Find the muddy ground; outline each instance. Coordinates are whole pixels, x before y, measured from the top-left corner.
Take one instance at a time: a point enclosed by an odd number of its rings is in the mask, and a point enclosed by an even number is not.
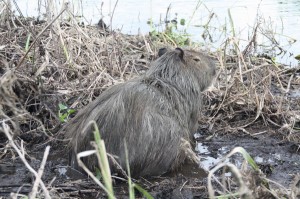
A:
[[[269,129],[263,126],[257,126],[257,134],[264,129],[263,133],[256,136],[252,136],[243,134],[237,135],[217,135],[208,141],[204,139],[211,135],[202,131],[197,134],[197,139],[198,147],[196,147],[202,160],[202,166],[185,164],[179,171],[159,177],[151,179],[137,181],[155,198],[175,198],[173,199],[186,198],[192,199],[201,198],[208,198],[207,191],[207,174],[205,169],[210,169],[221,160],[221,158],[235,147],[240,146],[244,147],[255,160],[264,174],[270,179],[286,187],[290,187],[294,179],[296,173],[300,174],[300,156],[299,145],[293,142],[283,140],[274,134],[273,130]],[[47,184],[51,182],[51,187],[57,198],[67,198],[71,197],[80,198],[106,198],[104,192],[91,180],[69,168],[65,151],[56,146],[51,149],[52,152],[48,159],[43,176],[43,181]],[[3,158],[1,166],[0,197],[8,197],[11,192],[28,195],[31,190],[34,179],[33,175],[25,168],[23,163],[19,159]],[[31,146],[27,145],[27,149],[30,154],[29,161],[32,167],[38,170],[46,144],[32,144]],[[128,198],[127,184],[119,180],[115,180],[115,191],[118,198]],[[241,165],[243,161],[242,157],[238,155],[230,160],[236,165]],[[1,143],[5,142],[5,138],[1,138]]]
[[[128,80],[148,69],[149,62],[155,59],[158,49],[162,46],[170,45],[161,40],[147,36],[128,36],[115,31],[109,32],[98,27],[82,26],[72,22],[55,23],[47,28],[48,22],[30,23],[13,18],[15,23],[8,21],[0,26],[0,151],[0,197],[7,198],[12,193],[18,193],[27,196],[31,190],[35,179],[25,166],[3,132],[4,126],[8,126],[16,144],[24,147],[25,156],[31,166],[38,171],[46,145],[51,146],[42,179],[50,191],[51,198],[106,198],[105,193],[92,180],[68,167],[68,153],[64,147],[66,143],[61,141],[57,132],[64,124],[58,116],[59,108],[58,104],[62,103],[76,110],[90,102],[108,87]],[[279,196],[289,198],[297,198],[297,176],[300,172],[300,130],[300,99],[299,95],[300,79],[300,68],[287,68],[283,65],[247,54],[251,51],[250,47],[241,53],[227,54],[227,51],[209,53],[218,66],[218,73],[214,86],[205,93],[203,115],[199,120],[199,129],[195,137],[195,147],[202,161],[202,166],[185,164],[179,171],[150,179],[137,179],[137,183],[145,189],[155,198],[208,198],[207,181],[207,171],[213,168],[234,147],[241,146],[251,155],[260,167],[262,174],[253,174],[248,166],[248,172],[243,172],[243,159],[237,155],[229,160],[239,168],[254,198],[275,198]],[[128,185],[122,180],[115,178],[114,187],[117,198],[128,198]],[[229,190],[225,191],[214,181],[216,195],[234,192],[238,186],[233,181],[229,173],[225,172]],[[268,186],[261,186],[265,179],[271,180]],[[28,40],[28,46],[33,46],[28,51],[24,47]],[[215,178],[220,179],[222,171]],[[256,194],[257,189],[262,192]],[[137,199],[142,197],[137,194]]]

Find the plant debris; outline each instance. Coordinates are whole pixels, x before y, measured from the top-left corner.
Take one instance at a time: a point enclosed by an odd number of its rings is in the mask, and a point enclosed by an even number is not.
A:
[[[148,64],[155,58],[159,48],[166,45],[170,45],[154,39],[150,36],[134,35],[128,35],[94,26],[79,25],[73,17],[68,21],[62,19],[43,21],[27,18],[21,18],[4,9],[1,13],[0,30],[0,172],[2,179],[0,185],[0,195],[7,195],[11,193],[27,195],[31,193],[36,179],[29,173],[18,156],[18,151],[28,161],[33,170],[38,171],[42,162],[44,151],[47,145],[51,146],[50,153],[41,179],[46,185],[48,193],[36,189],[35,194],[48,194],[52,197],[96,197],[105,198],[104,192],[89,179],[81,179],[79,174],[66,174],[67,156],[62,148],[65,143],[57,133],[68,117],[72,117],[79,109],[93,100],[107,88],[111,86],[128,80],[145,72],[148,68]],[[284,142],[295,146],[293,153],[299,154],[300,134],[300,67],[288,68],[262,57],[254,57],[247,49],[238,51],[234,54],[228,54],[223,51],[210,53],[218,65],[218,73],[215,83],[205,94],[205,105],[202,116],[199,120],[200,125],[199,132],[205,132],[203,139],[206,143],[222,136],[249,136],[254,138],[259,135],[267,134],[272,136],[277,143]],[[180,197],[199,198],[208,197],[206,179],[190,178],[180,174],[174,177],[163,177],[149,181],[141,179],[138,183],[156,198],[171,198]],[[292,198],[299,196],[299,173],[290,173],[285,169],[286,175],[290,174],[295,177],[290,183],[292,188],[288,192],[281,186],[262,188],[254,196],[259,199],[263,196],[282,196],[280,190],[284,190],[284,196]],[[253,192],[261,185],[257,182],[263,178],[247,171],[242,174],[250,183],[248,189]],[[127,184],[116,181],[115,193],[121,198],[128,195]],[[62,120],[59,115],[59,111],[72,110]],[[4,132],[8,133],[13,137],[10,142]],[[260,137],[257,142],[261,144],[264,138]],[[16,149],[12,147],[11,141],[15,143]],[[232,189],[237,186],[232,183]],[[193,46],[199,50],[199,46]]]

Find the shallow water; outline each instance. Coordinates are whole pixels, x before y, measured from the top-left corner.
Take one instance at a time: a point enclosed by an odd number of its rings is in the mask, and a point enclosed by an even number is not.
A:
[[[300,98],[300,89],[297,89],[290,92],[290,97],[295,98]]]
[[[257,49],[257,53],[263,53],[276,58],[276,61],[292,66],[296,66],[300,64],[294,57],[300,53],[300,42],[296,40],[300,39],[300,0],[289,1],[277,0],[266,0],[262,1],[258,0],[249,1],[235,0],[222,1],[216,0],[197,1],[193,0],[184,1],[180,0],[172,0],[161,1],[157,0],[139,1],[135,0],[109,1],[92,0],[78,1],[71,1],[71,2],[71,8],[77,16],[84,16],[84,18],[78,18],[78,20],[90,24],[96,24],[100,18],[104,18],[104,20],[107,24],[111,24],[113,29],[118,29],[127,34],[148,33],[151,29],[150,25],[146,24],[147,20],[152,19],[155,25],[165,20],[168,7],[171,6],[167,16],[167,20],[178,19],[185,19],[187,25],[183,26],[178,25],[178,29],[183,31],[185,28],[195,41],[203,42],[206,47],[214,51],[224,44],[225,39],[232,36],[230,21],[228,11],[230,10],[236,35],[235,37],[240,40],[240,48],[244,49],[251,37],[256,22],[259,20],[261,24],[258,32],[260,32],[257,37],[258,43],[265,45]],[[21,10],[24,16],[43,16],[39,13],[45,13],[45,3],[40,0],[17,0],[17,3]],[[268,38],[275,38],[278,43],[286,52],[279,55],[280,50],[273,46],[269,48],[271,42]],[[211,39],[205,39],[201,36],[205,31],[204,25],[208,22],[212,13],[215,13],[208,24],[208,29]],[[56,10],[60,10],[63,0],[56,0]],[[162,30],[164,25],[156,26],[156,30]]]

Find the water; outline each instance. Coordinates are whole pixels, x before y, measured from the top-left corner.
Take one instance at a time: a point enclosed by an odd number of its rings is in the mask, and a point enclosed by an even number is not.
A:
[[[202,143],[197,142],[196,149],[197,152],[200,157],[201,163],[201,167],[206,170],[208,171],[216,165],[221,161],[223,156],[227,154],[229,151],[228,147],[227,146],[219,148],[217,153],[217,157],[213,157],[211,153],[211,151],[209,151],[208,146]]]
[[[300,98],[300,89],[296,89],[290,92],[290,97],[293,98]]]
[[[165,20],[168,7],[171,5],[167,17],[170,20],[177,17],[178,20],[185,19],[187,25],[183,26],[178,25],[179,30],[183,30],[187,28],[187,32],[191,35],[193,40],[203,42],[207,47],[213,51],[223,46],[226,39],[232,37],[231,27],[228,10],[230,10],[236,34],[236,38],[240,39],[240,48],[243,50],[250,39],[254,28],[257,21],[260,21],[260,27],[258,30],[258,42],[265,46],[257,48],[258,52],[262,52],[266,53],[272,57],[276,57],[276,61],[284,63],[291,66],[297,66],[299,63],[294,57],[300,53],[300,41],[296,41],[300,39],[300,0],[292,0],[288,1],[280,0],[266,0],[262,1],[258,0],[249,1],[237,0],[230,0],[224,1],[214,0],[196,1],[190,0],[186,1],[178,0],[164,0],[166,1],[154,0],[143,1],[135,0],[121,0],[117,2],[116,0],[102,1],[98,0],[73,0],[71,3],[71,8],[77,16],[85,16],[79,20],[89,24],[96,24],[99,19],[103,17],[105,22],[111,25],[113,29],[118,29],[127,34],[148,33],[152,28],[146,23],[149,19],[153,20],[154,24],[159,24],[159,22]],[[25,16],[39,16],[39,10],[44,13],[44,1],[38,0],[16,0],[19,6]],[[271,45],[270,38],[275,38],[277,43],[287,52],[277,55],[280,51],[275,45]],[[211,38],[201,38],[206,29],[202,26],[208,23],[208,32]],[[60,10],[62,0],[56,0],[58,10]],[[159,26],[155,29],[162,30],[164,26]],[[210,20],[211,13],[215,14]],[[40,10],[38,2],[41,2]]]

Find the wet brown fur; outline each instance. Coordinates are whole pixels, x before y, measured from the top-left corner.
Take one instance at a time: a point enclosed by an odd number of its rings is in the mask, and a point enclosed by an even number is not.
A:
[[[189,143],[190,139],[197,128],[197,123],[201,106],[201,92],[210,85],[215,74],[215,68],[214,64],[209,57],[201,53],[189,50],[182,51],[179,47],[174,50],[161,49],[159,53],[161,56],[151,64],[150,69],[142,76],[122,84],[116,85],[108,89],[104,92],[95,100],[84,108],[61,130],[65,132],[65,137],[70,139],[70,145],[72,148],[71,163],[73,167],[78,167],[76,160],[76,153],[86,150],[91,149],[90,141],[94,140],[91,128],[85,128],[91,120],[95,120],[100,130],[101,135],[105,142],[107,152],[113,155],[117,156],[118,163],[126,170],[126,163],[124,145],[124,140],[127,144],[129,159],[129,163],[132,176],[136,177],[143,176],[153,176],[162,174],[182,164],[186,158],[194,155]],[[98,166],[96,156],[90,156],[83,161],[91,168]]]

